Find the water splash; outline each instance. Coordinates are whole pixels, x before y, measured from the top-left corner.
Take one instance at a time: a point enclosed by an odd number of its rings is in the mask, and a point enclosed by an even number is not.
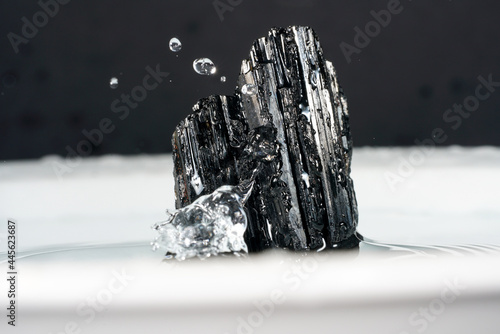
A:
[[[194,257],[204,258],[222,253],[235,252],[249,252],[243,236],[248,223],[244,206],[253,188],[254,181],[235,186],[223,186],[217,189],[212,194],[201,196],[191,204],[172,213],[168,213],[168,220],[152,225],[159,234],[152,243],[153,250],[164,249],[169,256],[175,254],[175,258],[179,260]]]

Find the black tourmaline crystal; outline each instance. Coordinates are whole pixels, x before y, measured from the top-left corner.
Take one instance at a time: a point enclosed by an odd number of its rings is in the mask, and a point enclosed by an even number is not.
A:
[[[329,248],[345,248],[357,245],[355,233],[358,219],[357,205],[350,172],[352,145],[346,100],[337,79],[335,70],[331,62],[325,60],[316,33],[309,27],[292,26],[286,29],[274,27],[266,37],[255,40],[248,59],[243,61],[235,96],[212,96],[200,100],[193,108],[194,112],[178,125],[173,135],[175,188],[177,209],[186,206],[202,195],[211,193],[221,185],[235,185],[255,179],[254,191],[246,204],[249,220],[245,238],[249,251],[257,251],[272,247],[282,247],[294,250]]]

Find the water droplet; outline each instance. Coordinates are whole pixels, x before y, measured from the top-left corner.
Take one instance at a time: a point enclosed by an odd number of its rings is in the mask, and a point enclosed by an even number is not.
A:
[[[226,83],[226,77],[225,76],[221,76],[220,81],[224,83],[225,81]]]
[[[117,88],[119,83],[118,78],[114,77],[113,76],[110,80],[110,88],[115,89]]]
[[[244,84],[241,90],[242,94],[247,95],[254,95],[258,93],[258,88],[256,85],[252,84]]]
[[[210,59],[206,58],[199,58],[193,61],[193,67],[196,72],[197,73],[201,75],[211,75],[215,73],[216,69],[215,65]]]
[[[310,189],[309,174],[304,171],[303,171],[301,175],[302,180],[304,181],[308,189],[309,187]]]
[[[191,185],[192,185],[197,195],[201,194],[201,193],[204,189],[204,187],[201,179],[198,174],[195,174],[192,179],[191,181]]]
[[[342,136],[342,141],[344,149],[348,149],[349,148],[347,138],[346,136]]]
[[[301,114],[305,116],[310,123],[311,119],[311,116],[309,106],[305,105],[301,103],[299,106],[299,107],[301,110]]]
[[[151,243],[151,247],[153,251],[156,251],[160,248],[158,242],[154,241],[152,242]]]
[[[174,37],[175,38],[171,38],[169,42],[169,46],[170,50],[174,52],[178,52],[182,49],[182,45],[180,40],[179,39]]]
[[[314,89],[315,88],[317,87],[317,76],[319,75],[319,71],[315,70],[310,72],[310,82]]]

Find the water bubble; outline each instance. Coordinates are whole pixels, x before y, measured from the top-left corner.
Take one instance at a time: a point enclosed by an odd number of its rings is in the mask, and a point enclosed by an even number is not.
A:
[[[197,73],[201,75],[211,75],[215,73],[216,69],[215,65],[210,59],[206,58],[199,58],[193,61],[193,67],[196,72]]]
[[[175,38],[171,38],[169,42],[169,46],[170,50],[174,52],[178,52],[182,49],[182,45],[180,40],[179,39],[174,37]]]
[[[117,88],[119,83],[118,78],[114,77],[113,76],[110,80],[110,88],[115,89]]]
[[[225,81],[226,83],[226,77],[225,76],[221,76],[220,79],[220,81],[224,83]]]
[[[241,90],[242,94],[247,95],[254,95],[258,93],[258,88],[256,85],[252,84],[244,84]]]

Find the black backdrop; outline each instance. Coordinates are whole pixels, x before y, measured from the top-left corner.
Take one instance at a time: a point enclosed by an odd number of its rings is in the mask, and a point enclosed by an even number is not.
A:
[[[187,1],[77,0],[0,1],[0,160],[36,158],[50,154],[66,155],[69,148],[75,149],[86,139],[82,131],[98,128],[103,119],[110,119],[106,134],[94,136],[94,146],[84,155],[155,153],[171,151],[170,137],[175,125],[190,112],[197,99],[213,94],[232,94],[242,58],[246,58],[253,40],[266,34],[271,26],[311,25],[320,37],[326,58],[333,62],[348,98],[353,136],[356,146],[412,145],[417,140],[431,139],[434,130],[440,127],[447,135],[441,145],[500,145],[499,126],[500,88],[490,87],[492,92],[481,100],[474,97],[481,77],[500,82],[500,5],[498,1],[401,0],[365,1],[341,0],[225,0]],[[168,76],[122,119],[123,113],[113,113],[112,102],[143,84],[147,66],[169,72]],[[192,68],[192,60],[208,56],[217,65],[217,73],[210,77],[197,75]],[[168,40],[175,35],[183,42],[183,50],[176,55],[168,49]],[[447,110],[465,102],[472,111],[460,114]],[[108,82],[113,75],[119,79],[119,88],[111,89]],[[356,27],[363,31],[368,28],[368,37],[356,39]],[[352,46],[349,62],[341,46],[346,47]],[[223,75],[228,78],[224,84],[218,79]],[[386,12],[387,7],[391,10],[390,23]],[[42,14],[43,6],[52,15]],[[490,92],[482,88],[482,96]],[[375,21],[377,14],[382,24]]]

